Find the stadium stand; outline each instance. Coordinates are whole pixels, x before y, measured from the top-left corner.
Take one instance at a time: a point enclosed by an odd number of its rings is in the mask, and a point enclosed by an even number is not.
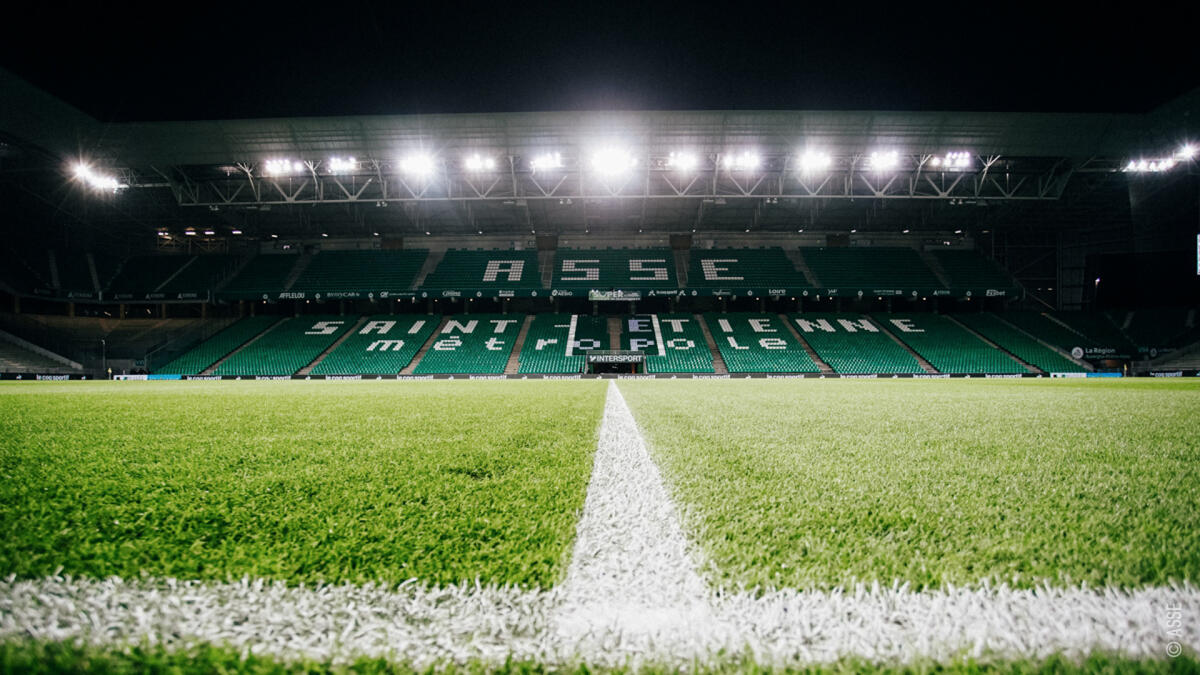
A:
[[[60,289],[68,298],[78,293],[87,296],[96,296],[97,290],[93,281],[88,263],[88,256],[84,253],[58,251],[56,257]]]
[[[1107,315],[1099,312],[1055,312],[1050,315],[1086,337],[1099,348],[1119,356],[1131,356],[1136,354],[1137,350],[1131,342],[1112,321]]]
[[[819,372],[819,368],[812,360],[803,347],[781,323],[782,319],[777,315],[753,313],[726,313],[722,314],[706,314],[704,318],[730,373],[753,372]]]
[[[807,281],[780,247],[757,249],[693,249],[690,253],[690,260],[688,268],[688,286],[694,288],[730,288],[753,287],[796,288],[810,287]]]
[[[460,373],[467,374],[499,374],[503,372],[525,316],[520,314],[474,314],[450,316],[433,338],[434,342],[416,366],[413,372],[417,374]]]
[[[1178,348],[1200,338],[1197,331],[1195,310],[1176,308],[1155,308],[1130,311],[1128,315],[1122,314],[1119,321],[1114,318],[1114,323],[1121,326],[1128,318],[1128,324],[1125,331],[1141,353]],[[1188,326],[1189,316],[1193,322],[1193,326]]]
[[[537,251],[527,250],[494,250],[490,251],[448,250],[438,265],[426,278],[420,287],[429,289],[480,290],[513,290],[542,288]]]
[[[354,317],[332,315],[289,318],[276,325],[251,344],[236,352],[214,370],[215,375],[260,376],[292,375],[310,363],[356,322]]]
[[[1043,341],[1069,353],[1075,347],[1087,348],[1096,346],[1094,342],[1072,329],[1050,318],[1047,314],[1035,311],[1013,310],[997,315],[1002,319],[1039,340]]]
[[[846,248],[806,248],[802,250],[805,261],[824,287],[842,290],[859,289],[869,294],[877,290],[910,289],[933,289],[943,287],[941,283],[915,250],[907,248],[887,248],[850,247]]]
[[[821,359],[837,373],[855,374],[878,373],[920,373],[925,371],[911,354],[878,327],[874,320],[862,315],[847,313],[806,313],[789,316],[800,333]]]
[[[942,373],[1026,373],[1026,369],[1012,358],[987,344],[961,326],[940,315],[899,313],[884,315],[886,323],[882,324]]]
[[[173,295],[184,293],[194,293],[202,295],[214,289],[221,280],[229,275],[237,264],[236,256],[213,254],[195,256],[193,261],[185,266],[178,274],[164,283],[158,290],[164,294]]]
[[[1017,285],[1010,275],[993,260],[986,258],[977,251],[971,250],[949,250],[935,249],[930,252],[939,263],[952,288],[981,288],[1008,289]]]
[[[245,317],[229,326],[209,339],[202,342],[160,368],[155,369],[155,374],[168,374],[191,375],[198,374],[278,321],[279,317],[271,316]]]
[[[374,315],[368,317],[358,328],[314,367],[310,374],[319,375],[368,374],[396,374],[408,365],[442,320],[439,315]]]
[[[129,257],[121,265],[118,272],[107,288],[108,297],[119,299],[143,298],[161,285],[193,259],[191,256],[172,255],[142,255]]]
[[[248,296],[263,294],[277,294],[284,289],[285,281],[300,257],[294,254],[256,255],[222,290],[224,294]]]
[[[1043,345],[1019,330],[1006,323],[991,313],[955,314],[956,319],[1022,360],[1045,372],[1086,372],[1087,369],[1072,361],[1061,354]]]
[[[626,316],[621,319],[622,332],[621,339],[622,349],[642,351],[646,354],[646,373],[714,373],[713,359],[696,316],[692,314],[636,315]]]
[[[608,349],[607,318],[585,315],[553,314],[539,314],[533,320],[519,355],[519,373],[525,374],[542,373],[584,373],[587,351]],[[572,355],[567,355],[567,344],[573,338]]]
[[[46,251],[22,251],[14,248],[0,247],[0,273],[4,282],[18,292],[31,293],[39,295],[52,295],[54,291]]]
[[[673,289],[678,287],[674,266],[674,256],[670,248],[633,249],[607,249],[585,250],[558,249],[554,263],[553,287],[567,289],[648,288],[668,288]]]
[[[409,289],[428,254],[428,250],[356,250],[352,251],[325,251],[316,255],[289,290],[308,292],[372,291],[405,291]]]

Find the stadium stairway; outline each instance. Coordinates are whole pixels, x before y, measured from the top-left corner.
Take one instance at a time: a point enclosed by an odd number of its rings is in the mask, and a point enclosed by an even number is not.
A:
[[[931,252],[923,250],[918,250],[918,254],[921,259],[933,273],[941,284],[946,288],[950,288],[951,284],[945,269],[939,260]]]
[[[433,270],[437,268],[445,256],[446,250],[442,249],[440,250],[431,250],[424,263],[414,279],[411,289],[415,289],[419,288],[424,284],[425,280]]]
[[[252,338],[239,346],[199,373],[201,375],[213,375],[218,367],[224,364],[225,362],[257,341],[287,320],[287,317],[282,317],[264,330],[256,335]]]
[[[345,341],[356,333],[367,319],[366,315],[358,318],[356,322],[336,340],[307,365],[297,371],[296,375],[308,376],[316,366]]]
[[[311,263],[314,257],[312,253],[306,251],[300,255],[284,281],[283,286],[284,291],[290,290],[303,273]]]
[[[706,343],[712,355],[713,360],[714,372],[718,374],[728,374],[728,369],[723,357],[718,348],[711,332],[702,314],[695,314],[696,319],[702,331]]]
[[[1005,354],[1022,366],[1027,372],[1034,373],[1043,373],[1046,372],[1022,359],[1012,352],[993,341],[962,321],[951,315],[943,315],[949,320],[988,345],[997,350]]]
[[[412,360],[399,373],[403,375],[409,375],[413,374],[416,367],[426,354],[441,333],[446,323],[451,318],[449,315],[443,317],[425,342],[414,356]],[[423,277],[420,273],[417,277]],[[431,254],[431,258],[435,256]]]
[[[86,261],[87,263],[89,276],[91,280],[93,288],[92,290],[98,295],[100,292],[101,286],[94,256],[90,251],[86,255]]]
[[[834,373],[834,370],[829,364],[822,360],[806,339],[797,331],[795,326],[789,317],[785,314],[780,313],[778,316],[789,331],[805,349],[812,360],[818,367],[822,373],[829,374]]]
[[[870,319],[880,330],[911,355],[919,364],[926,373],[935,374],[939,372],[933,365],[902,340],[897,337],[893,331],[889,329],[886,323],[877,320],[873,317],[864,314],[863,316]]]
[[[621,319],[618,317],[609,317],[607,323],[609,339],[608,350],[621,350]]]
[[[538,259],[541,271],[541,288],[548,289],[552,288],[555,268],[554,265],[556,254],[556,250],[539,250]]]
[[[811,286],[818,288],[823,287],[820,280],[807,263],[802,252],[798,249],[789,249],[785,251],[788,257],[793,263],[798,271],[800,271]]]
[[[199,256],[192,256],[182,265],[164,279],[157,286],[153,288],[153,292],[159,292],[172,281],[198,260],[199,260]]]
[[[535,319],[535,314],[527,314],[517,337],[505,368],[504,373],[509,375],[518,374],[520,354],[523,347],[531,325]],[[544,268],[543,269],[543,279],[545,277]]]
[[[674,252],[674,257],[677,282],[680,288],[686,288],[688,284],[688,272],[690,261],[690,249],[676,249]]]

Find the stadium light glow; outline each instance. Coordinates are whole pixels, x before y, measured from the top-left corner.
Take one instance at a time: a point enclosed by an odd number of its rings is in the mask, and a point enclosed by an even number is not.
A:
[[[231,231],[232,236],[233,235],[241,235],[243,234],[242,230],[239,229],[235,229]]]
[[[883,171],[892,170],[898,167],[899,163],[899,156],[897,151],[891,151],[889,152],[872,152],[868,158],[868,168],[873,171]]]
[[[1150,159],[1130,160],[1128,164],[1122,169],[1123,172],[1144,173],[1159,173],[1171,170],[1177,163],[1175,156],[1163,159]]]
[[[427,153],[419,152],[408,155],[400,160],[399,167],[405,173],[418,176],[427,176],[433,173],[435,169],[435,165],[433,157]]]
[[[810,150],[805,152],[801,155],[799,160],[800,168],[802,173],[813,173],[826,170],[832,165],[832,159],[828,153]]]
[[[535,172],[561,168],[563,165],[561,153],[557,152],[551,153],[543,153],[532,158],[529,163],[531,170]]]
[[[475,172],[488,171],[493,171],[496,166],[495,158],[482,156],[477,153],[467,157],[464,161],[464,166],[466,170]]]
[[[204,229],[204,235],[208,236],[212,236],[216,234],[214,230],[210,229],[206,229],[205,231]]]
[[[930,161],[931,166],[945,170],[964,170],[970,168],[972,162],[971,153],[962,151],[948,152],[945,156],[933,156]]]
[[[592,153],[591,166],[596,172],[603,175],[617,175],[630,170],[637,166],[637,160],[626,150],[618,148],[605,148]]]
[[[83,163],[78,163],[74,169],[74,174],[76,178],[84,183],[89,187],[98,190],[115,191],[129,187],[121,183],[116,177],[109,175],[100,173],[94,170],[89,166]]]
[[[286,159],[274,159],[268,160],[264,163],[264,171],[267,176],[281,176],[292,175],[303,171],[304,167],[303,163]]]
[[[1193,145],[1189,144],[1185,144],[1177,151],[1176,156],[1181,159],[1188,160],[1195,158],[1197,151]]]
[[[331,157],[327,165],[331,173],[338,174],[350,173],[356,171],[358,167],[358,163],[354,157],[343,158],[337,157]]]
[[[693,153],[689,152],[671,152],[665,165],[669,168],[683,172],[689,172],[695,170],[699,164],[697,156]]]
[[[187,236],[195,236],[196,234],[195,230],[191,229],[188,229],[183,233]]]
[[[761,158],[757,153],[749,151],[744,151],[739,154],[732,154],[724,156],[723,160],[724,166],[728,169],[733,170],[750,171],[758,169],[761,164]]]

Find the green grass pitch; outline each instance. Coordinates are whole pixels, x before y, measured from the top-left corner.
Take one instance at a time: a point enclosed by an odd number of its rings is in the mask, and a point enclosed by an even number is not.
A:
[[[437,584],[479,580],[549,588],[562,575],[585,494],[605,392],[603,382],[346,382],[178,382],[170,383],[67,383],[48,386],[0,385],[0,560],[0,574],[39,578],[60,568],[69,575],[235,579],[245,575],[296,582],[400,582],[412,578]]]
[[[998,581],[1027,587],[1038,583],[1137,586],[1200,579],[1200,383],[1152,381],[874,380],[622,382],[622,391],[644,431],[684,516],[685,527],[709,560],[714,582],[731,586],[825,588],[862,581],[907,582],[916,588]]]

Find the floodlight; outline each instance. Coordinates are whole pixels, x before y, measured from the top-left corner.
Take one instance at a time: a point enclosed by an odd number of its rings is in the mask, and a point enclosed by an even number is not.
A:
[[[1177,153],[1177,156],[1182,159],[1189,160],[1193,159],[1196,156],[1197,150],[1192,144],[1186,144],[1181,147]]]
[[[743,151],[742,153],[726,155],[723,160],[726,168],[733,170],[753,170],[758,168],[761,163],[761,158],[757,153],[749,151]]]
[[[552,153],[545,153],[535,156],[530,162],[530,167],[532,171],[545,171],[551,169],[561,168],[563,164],[560,152],[554,152]]]
[[[184,234],[187,236],[195,236],[196,234],[195,230],[191,229],[187,229],[189,230],[185,230]]]
[[[828,169],[832,163],[832,159],[827,153],[809,150],[805,152],[800,158],[800,165],[802,173],[811,173]]]
[[[595,152],[592,156],[591,163],[594,170],[598,173],[604,175],[613,175],[625,172],[636,166],[637,160],[627,150],[615,148],[607,148]]]
[[[435,169],[435,165],[433,157],[426,153],[420,152],[411,154],[401,159],[399,166],[404,173],[421,176],[425,176],[433,173]]]
[[[495,169],[496,163],[493,157],[483,157],[477,153],[466,158],[464,162],[464,167],[469,171],[490,171]]]
[[[666,163],[667,167],[681,171],[688,172],[694,170],[698,165],[698,158],[694,153],[688,152],[671,152]]]
[[[872,152],[868,159],[868,166],[871,170],[878,171],[884,171],[894,169],[899,165],[899,156],[897,151],[891,151],[889,152]]]
[[[264,170],[267,176],[280,176],[289,175],[301,172],[305,168],[301,162],[284,159],[267,160],[264,164]]]
[[[330,172],[335,174],[348,173],[355,171],[358,167],[357,160],[353,157],[345,158],[333,157],[329,160],[328,165]]]
[[[211,236],[215,235],[215,231],[211,229],[207,229],[203,231],[206,236]]]
[[[168,237],[169,233],[164,230],[160,230],[156,233],[161,237]]]
[[[931,163],[932,166],[936,167],[940,166],[942,161],[940,157],[936,156],[932,158]]]
[[[128,187],[128,185],[121,183],[113,176],[97,172],[87,165],[80,163],[75,166],[74,171],[75,177],[83,182],[93,189],[114,191]]]
[[[239,229],[235,229],[231,231],[232,236],[233,235],[241,235],[243,232]]]

